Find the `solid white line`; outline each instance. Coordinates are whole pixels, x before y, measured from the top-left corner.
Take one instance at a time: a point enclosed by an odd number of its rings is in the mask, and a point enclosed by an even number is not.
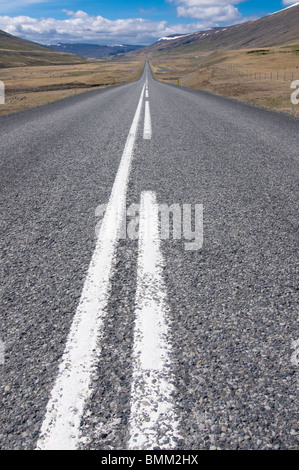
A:
[[[57,378],[48,403],[45,417],[36,449],[45,450],[72,450],[78,447],[80,436],[80,423],[85,403],[91,393],[90,386],[92,375],[101,351],[99,342],[101,338],[104,316],[109,294],[110,280],[115,263],[115,253],[125,211],[127,186],[136,135],[142,107],[142,103],[145,87],[143,87],[136,112],[129,132],[104,219],[101,226],[95,250],[90,264],[79,304],[70,331]]]
[[[149,103],[148,101],[145,101],[145,110],[144,123],[144,127],[143,138],[149,140],[150,140],[152,136],[151,117]]]
[[[154,192],[144,192],[141,196],[139,228],[139,247],[137,281],[133,359],[133,372],[131,398],[131,411],[129,423],[130,437],[128,443],[128,449],[151,450],[156,446],[162,449],[175,449],[179,436],[177,428],[178,423],[173,404],[172,395],[174,388],[170,364],[170,347],[168,330],[170,323],[166,301],[166,292],[163,279],[163,259],[160,248],[160,241],[158,219],[158,207]]]

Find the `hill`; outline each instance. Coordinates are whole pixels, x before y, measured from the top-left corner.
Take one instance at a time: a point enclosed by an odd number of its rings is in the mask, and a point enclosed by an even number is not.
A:
[[[170,52],[175,49],[188,52],[193,50],[200,51],[228,50],[246,48],[255,48],[268,47],[299,42],[299,2],[293,6],[259,19],[246,22],[232,26],[223,28],[215,28],[211,30],[197,32],[182,36],[163,38],[151,46],[147,47],[143,52]]]
[[[207,91],[216,94],[249,102],[253,104],[277,110],[299,116],[299,106],[291,102],[291,85],[295,80],[299,80],[299,3],[293,6],[254,21],[249,21],[238,25],[195,33],[177,37],[170,37],[162,38],[153,45],[142,51],[148,53],[152,71],[157,79],[169,83]]]
[[[61,65],[85,63],[86,59],[81,57],[65,53],[53,51],[36,43],[19,38],[0,30],[0,68],[29,66],[38,65]]]
[[[50,45],[49,47],[54,50],[61,52],[71,53],[87,58],[98,58],[98,59],[110,57],[115,55],[120,54],[126,53],[138,50],[145,46],[133,45],[103,45],[79,43],[59,43],[61,44]]]

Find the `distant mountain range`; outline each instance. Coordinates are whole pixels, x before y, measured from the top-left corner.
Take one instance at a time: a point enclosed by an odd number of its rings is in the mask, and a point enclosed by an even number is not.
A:
[[[111,45],[77,44],[61,44],[45,46],[26,40],[17,37],[0,30],[0,68],[36,65],[62,65],[82,63],[86,63],[88,58],[106,58],[115,55],[140,50],[145,46],[133,45]]]
[[[57,51],[66,53],[70,53],[78,55],[87,58],[105,58],[116,55],[134,51],[142,49],[145,46],[135,45],[101,45],[81,43],[61,43],[53,45],[46,46]]]
[[[171,36],[162,38],[152,45],[147,47],[136,45],[107,45],[85,44],[74,44],[62,43],[49,46],[45,46],[13,36],[0,30],[0,68],[34,65],[55,65],[84,63],[90,58],[105,58],[119,54],[124,54],[129,52],[138,53],[178,51],[185,53],[192,52],[226,50],[257,47],[257,48],[288,44],[299,44],[299,3],[280,11],[259,19],[246,22],[232,26],[215,28],[205,31],[201,31],[189,34]]]
[[[224,49],[259,48],[293,43],[294,44],[299,43],[299,3],[259,19],[246,22],[232,26],[215,28],[206,31],[202,31],[184,35],[179,35],[160,38],[156,43],[144,49],[144,52],[169,52],[175,49],[181,48],[182,52],[195,51],[208,51]]]

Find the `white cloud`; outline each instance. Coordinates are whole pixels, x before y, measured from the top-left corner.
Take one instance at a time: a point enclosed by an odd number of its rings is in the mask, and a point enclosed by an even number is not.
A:
[[[167,0],[169,1],[176,4],[180,4],[182,3],[188,6],[197,6],[206,7],[223,5],[234,4],[238,4],[243,2],[245,0],[230,0],[232,1],[226,0]]]
[[[212,21],[216,23],[221,22],[234,22],[237,20],[241,20],[242,16],[238,10],[238,9],[231,5],[226,5],[222,6],[216,6],[207,8],[195,6],[188,7],[182,6],[178,6],[177,11],[179,17],[187,17],[192,18],[203,19]]]
[[[242,20],[242,16],[238,9],[234,6],[245,0],[173,0],[167,0],[177,5],[177,17],[185,17],[194,18],[202,20],[207,20],[216,25],[220,22],[223,23],[234,23]]]
[[[207,17],[198,22],[194,22],[186,24],[169,24],[165,21],[152,21],[147,19],[139,18],[110,20],[100,16],[90,16],[85,12],[80,10],[76,12],[64,10],[64,12],[68,17],[63,20],[59,20],[52,18],[34,18],[27,16],[18,16],[14,17],[6,16],[0,16],[0,29],[1,29],[13,35],[44,44],[49,44],[57,42],[91,42],[101,44],[121,43],[134,44],[151,44],[161,37],[177,34],[182,34],[189,33],[210,28],[215,23]]]
[[[299,4],[298,0],[283,0],[282,3],[282,4],[286,6],[290,5],[294,5],[298,3]]]

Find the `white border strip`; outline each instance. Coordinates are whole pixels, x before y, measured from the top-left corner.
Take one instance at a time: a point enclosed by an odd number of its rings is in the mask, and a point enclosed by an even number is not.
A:
[[[133,377],[131,398],[130,433],[128,448],[134,450],[151,450],[155,447],[162,449],[175,449],[177,440],[179,437],[177,429],[178,420],[175,413],[171,395],[174,391],[173,380],[170,370],[170,345],[168,331],[169,320],[166,304],[166,293],[162,275],[163,265],[163,260],[160,248],[158,209],[154,192],[145,192],[141,194],[139,240],[139,248],[137,282],[134,343],[133,356]]]
[[[71,328],[57,378],[48,405],[37,446],[38,450],[72,450],[77,448],[80,437],[80,423],[86,401],[91,393],[90,386],[92,374],[101,350],[99,342],[102,333],[103,321],[109,294],[110,280],[114,266],[117,243],[125,211],[127,186],[138,125],[140,118],[145,86],[143,87],[136,112],[127,139],[120,164],[112,190],[107,210],[102,224],[94,253],[88,271],[80,301]]]

